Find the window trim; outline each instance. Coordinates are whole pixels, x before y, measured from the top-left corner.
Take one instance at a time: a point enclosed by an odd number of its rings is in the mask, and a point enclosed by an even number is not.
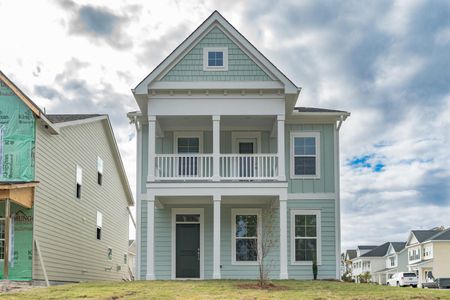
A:
[[[320,179],[320,168],[321,164],[320,163],[321,152],[320,143],[320,131],[298,131],[296,132],[291,132],[290,137],[290,174],[292,179]],[[316,153],[316,175],[295,175],[295,162],[294,149],[295,145],[294,140],[296,138],[306,138],[309,137],[315,137]]]
[[[321,210],[297,209],[293,209],[290,213],[290,219],[291,225],[290,232],[291,238],[290,236],[291,250],[291,265],[312,265],[313,261],[296,261],[295,258],[295,215],[315,215],[317,224],[316,232],[317,248],[317,265],[322,265],[322,253],[321,238],[322,234],[321,229]]]
[[[204,47],[203,50],[203,71],[228,71],[228,48],[226,47]],[[223,52],[223,66],[208,66],[208,53],[211,52]]]
[[[174,132],[173,137],[174,135],[173,148],[174,146],[173,152],[174,154],[178,154],[178,138],[198,138],[199,140],[199,150],[198,154],[204,153],[203,152],[203,132],[201,131],[180,131],[178,132]]]
[[[232,265],[258,265],[261,253],[261,246],[262,240],[261,242],[262,234],[262,218],[261,214],[262,210],[259,208],[240,208],[238,209],[232,209],[231,212],[231,259]],[[257,257],[257,261],[236,261],[236,222],[235,220],[237,215],[257,215],[257,244],[258,250]]]
[[[103,184],[103,179],[104,167],[104,163],[103,159],[101,159],[98,155],[97,158],[97,184],[100,186],[104,185]]]
[[[96,240],[102,240],[102,236],[103,218],[103,214],[101,212],[97,211],[96,224]],[[98,230],[100,230],[100,237],[99,239]]]
[[[75,170],[75,184],[76,182],[75,189],[76,187],[75,194],[75,198],[80,200],[81,199],[82,189],[82,184],[83,170],[81,166],[77,164]],[[78,172],[80,172],[80,178],[78,178]],[[79,187],[79,193],[78,190],[78,185]],[[79,179],[81,180],[78,180]]]

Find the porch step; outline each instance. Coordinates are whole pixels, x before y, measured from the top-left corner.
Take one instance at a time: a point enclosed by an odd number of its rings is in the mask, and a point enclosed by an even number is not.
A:
[[[33,288],[33,282],[31,281],[18,281],[4,280],[0,280],[0,292],[7,292],[20,291],[27,290]]]

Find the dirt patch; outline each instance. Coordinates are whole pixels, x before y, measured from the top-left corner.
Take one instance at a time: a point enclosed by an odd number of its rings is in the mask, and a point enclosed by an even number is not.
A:
[[[276,285],[272,283],[269,283],[265,285],[261,286],[259,284],[253,283],[249,283],[247,284],[241,284],[237,285],[238,288],[243,289],[250,289],[263,290],[267,290],[280,291],[289,290],[289,287],[280,285]]]

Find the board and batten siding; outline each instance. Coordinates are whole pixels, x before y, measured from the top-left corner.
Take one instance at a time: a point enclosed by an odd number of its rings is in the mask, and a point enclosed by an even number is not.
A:
[[[288,193],[335,193],[334,162],[334,124],[302,124],[296,125],[287,123],[285,131],[285,141],[286,145],[285,150],[285,161],[286,177],[288,180]],[[291,178],[291,146],[291,132],[320,132],[320,179],[305,179]]]
[[[225,35],[223,31],[216,26],[186,54],[160,81],[269,81],[272,79],[229,38]],[[228,71],[203,71],[203,47],[224,47],[228,48]]]
[[[40,182],[36,190],[34,208],[34,239],[38,240],[49,280],[57,281],[121,280],[128,277],[127,267],[124,263],[124,254],[128,252],[129,221],[128,204],[124,186],[120,178],[119,164],[113,153],[114,146],[109,140],[105,121],[97,121],[89,123],[61,128],[60,135],[50,135],[38,125],[37,132],[36,155],[36,180]],[[44,279],[38,255],[34,250],[33,257],[33,279],[38,280]],[[82,167],[82,182],[81,199],[76,198],[76,165]],[[103,182],[101,186],[97,184],[97,155],[104,161]],[[103,214],[102,240],[96,240],[97,210]],[[107,250],[110,246],[113,250],[112,261],[107,260]]]

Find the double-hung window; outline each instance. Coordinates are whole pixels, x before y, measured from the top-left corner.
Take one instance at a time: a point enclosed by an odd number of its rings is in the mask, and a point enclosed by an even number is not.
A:
[[[228,47],[204,47],[203,50],[203,61],[204,59],[203,68],[204,71],[228,71]]]
[[[311,178],[316,179],[320,177],[320,132],[293,132],[291,135],[291,177],[296,178]]]
[[[292,264],[310,264],[315,261],[319,266],[321,263],[321,215],[319,210],[291,210],[291,244]]]
[[[198,176],[198,166],[200,162],[197,154],[201,153],[202,143],[202,132],[197,133],[195,132],[193,133],[185,132],[183,133],[176,133],[175,141],[176,149],[176,153],[180,154],[180,157],[178,159],[178,176]]]
[[[232,209],[232,235],[233,239],[232,246],[232,260],[233,264],[257,264],[261,246],[260,234],[261,236],[261,211],[258,209]]]

